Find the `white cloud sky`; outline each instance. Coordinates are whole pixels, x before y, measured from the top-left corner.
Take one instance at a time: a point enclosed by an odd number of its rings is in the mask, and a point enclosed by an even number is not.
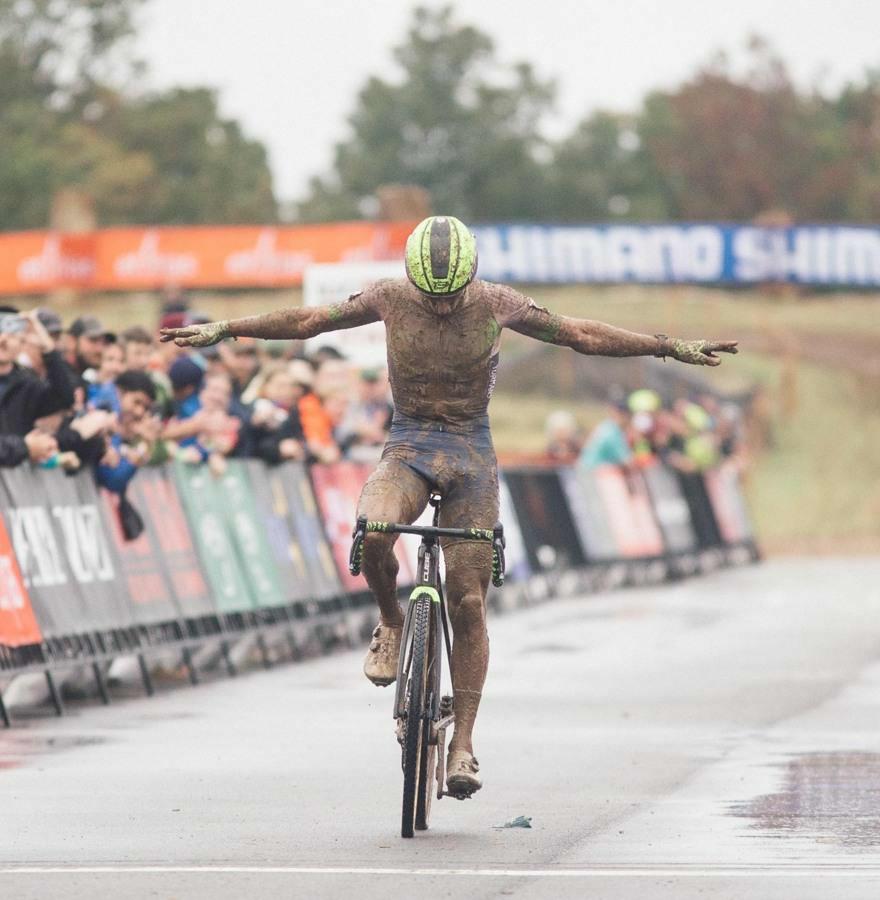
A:
[[[217,87],[223,113],[241,121],[249,135],[264,142],[269,149],[278,197],[287,200],[303,195],[309,176],[330,170],[334,143],[346,136],[346,119],[354,107],[357,92],[369,75],[394,76],[391,48],[403,40],[411,15],[413,0],[190,0],[150,0],[143,11],[139,51],[150,67],[150,85],[162,88],[177,84]],[[649,89],[676,85],[717,49],[738,50],[752,32],[768,37],[802,85],[820,80],[830,87],[858,77],[869,67],[880,67],[880,5],[864,0],[702,0],[615,0],[541,0],[537,3],[517,3],[512,0],[470,0],[455,4],[457,20],[480,28],[494,38],[497,55],[502,62],[530,61],[541,76],[558,80],[558,112],[550,127],[553,133],[563,133],[596,107],[631,111]]]

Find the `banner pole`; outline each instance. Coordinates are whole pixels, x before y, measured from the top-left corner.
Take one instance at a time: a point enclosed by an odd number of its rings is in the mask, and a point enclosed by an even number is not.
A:
[[[103,704],[108,706],[110,703],[110,698],[100,666],[99,662],[92,662],[92,668],[97,688]]]
[[[45,672],[45,676],[49,690],[51,699],[55,708],[57,716],[62,716],[64,712],[63,704],[50,670],[46,668]]]
[[[137,656],[142,679],[146,695],[150,697],[154,695],[154,688],[147,664],[142,653],[138,653]]]

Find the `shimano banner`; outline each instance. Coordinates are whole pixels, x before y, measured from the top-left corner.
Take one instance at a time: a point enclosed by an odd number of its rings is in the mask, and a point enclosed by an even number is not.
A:
[[[704,223],[640,225],[487,225],[474,227],[479,249],[479,277],[489,280],[534,283],[605,283],[628,282],[659,283],[722,283],[751,284],[770,281],[857,288],[880,286],[880,228],[868,226],[796,226],[782,228]]]

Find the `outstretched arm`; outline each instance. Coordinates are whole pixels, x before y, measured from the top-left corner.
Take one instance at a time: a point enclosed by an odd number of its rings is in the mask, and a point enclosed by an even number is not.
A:
[[[508,288],[509,293],[499,299],[499,323],[518,332],[546,342],[569,347],[582,354],[619,357],[634,356],[670,357],[691,364],[717,366],[721,361],[716,352],[737,353],[737,341],[688,341],[661,335],[646,335],[628,331],[597,321],[567,317],[555,314]]]
[[[160,330],[160,341],[173,341],[179,346],[201,347],[215,344],[228,337],[248,337],[268,339],[306,339],[328,331],[350,328],[381,320],[380,299],[378,291],[371,289],[362,293],[353,295],[345,302],[329,306],[288,308],[261,315],[231,320],[225,320],[180,328],[165,328]]]

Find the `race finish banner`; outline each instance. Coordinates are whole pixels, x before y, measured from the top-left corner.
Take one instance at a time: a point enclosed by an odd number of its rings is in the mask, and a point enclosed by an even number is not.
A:
[[[9,647],[17,647],[41,642],[42,635],[4,523],[0,517],[0,644]]]
[[[3,514],[21,572],[44,636],[49,637],[127,626],[132,620],[129,594],[103,518],[102,504],[89,471],[71,477],[57,470],[39,470],[26,464],[10,469],[3,469],[1,473]]]
[[[174,603],[185,618],[196,618],[214,614],[216,610],[197,558],[195,547],[182,504],[175,487],[169,466],[153,467],[142,467],[128,487],[129,498],[144,520],[151,549],[158,559],[170,588]],[[138,610],[136,605],[136,613],[140,615],[153,614]],[[153,611],[158,612],[158,606]]]

